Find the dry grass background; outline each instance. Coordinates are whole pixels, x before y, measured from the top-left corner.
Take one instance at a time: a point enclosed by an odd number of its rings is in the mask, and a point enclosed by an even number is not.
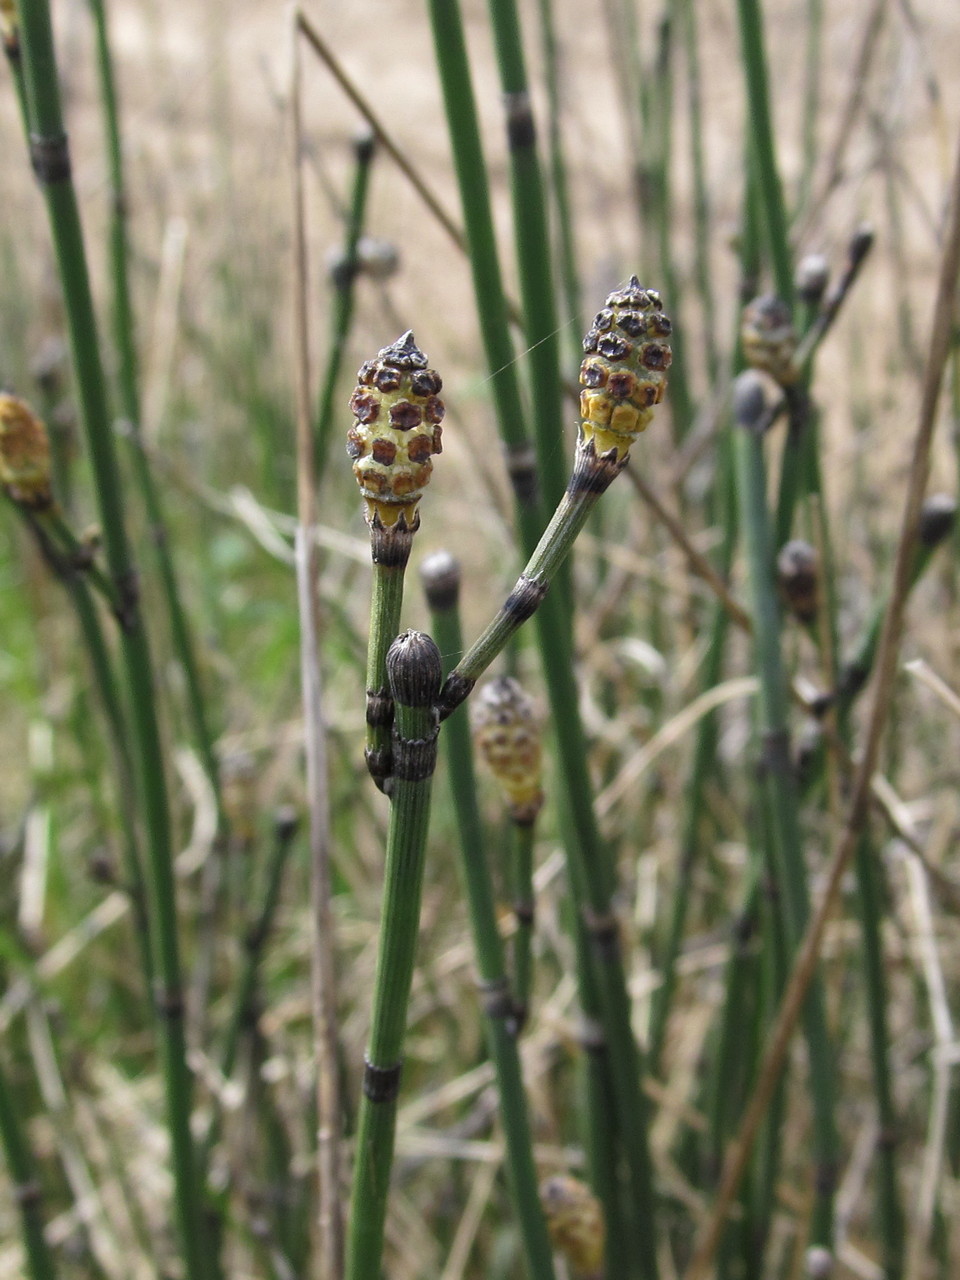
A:
[[[148,435],[167,478],[180,560],[206,645],[225,754],[248,753],[255,762],[258,810],[301,796],[293,576],[249,532],[267,521],[221,510],[238,484],[270,510],[293,505],[289,338],[290,213],[285,130],[288,24],[281,4],[214,0],[192,7],[114,0],[111,17],[125,131]],[[945,0],[889,0],[835,189],[805,229],[799,250],[825,252],[837,267],[852,227],[867,219],[877,228],[876,250],[818,364],[814,393],[823,410],[824,470],[836,534],[845,637],[852,638],[890,563],[930,313],[943,197],[960,105],[960,19]],[[361,286],[348,368],[410,326],[444,378],[450,415],[413,562],[443,544],[465,561],[465,632],[485,621],[513,568],[508,496],[486,388],[467,265],[385,156],[377,159],[367,229],[397,246],[401,271],[385,286]],[[441,1249],[466,1205],[504,1207],[480,1024],[473,1012],[470,948],[447,849],[453,830],[441,787],[410,1028],[411,1080],[401,1107],[399,1189],[390,1214],[391,1278],[477,1275]],[[658,729],[647,704],[603,708],[599,680],[652,689],[662,724],[681,714],[694,698],[703,640],[690,625],[690,596],[702,594],[676,550],[643,509],[622,501],[615,545],[585,540],[581,633],[585,715],[597,742],[597,776],[613,777]],[[587,311],[650,254],[634,218],[626,143],[601,5],[557,4],[564,63],[564,119]],[[69,731],[79,689],[60,601],[16,561],[13,532],[4,535],[0,693],[7,708],[0,733],[0,825],[10,829],[37,798],[36,726],[52,724],[59,759],[82,771]],[[348,5],[314,3],[311,15],[371,104],[453,213],[458,204],[426,17],[418,5],[355,0]],[[153,1275],[123,1201],[129,1193],[156,1231],[158,1081],[124,1076],[87,1031],[69,1067],[79,1082],[72,1120],[98,1176],[99,1260],[109,1276]],[[360,1061],[374,954],[383,812],[356,768],[362,731],[362,677],[342,636],[330,657],[329,710],[336,751],[335,826],[346,855],[337,867],[345,1061]],[[908,1204],[922,1165],[927,1120],[929,1031],[925,982],[943,977],[942,1014],[955,1004],[960,962],[955,914],[935,897],[925,923],[923,886],[894,848],[889,857],[895,898],[889,940],[898,1096],[905,1119]],[[0,380],[28,394],[30,359],[61,322],[40,199],[29,178],[12,92],[1,92]],[[678,739],[603,818],[607,832],[621,842],[639,1027],[654,978],[644,943],[671,887],[689,733]],[[743,92],[733,8],[711,0],[698,6],[720,343],[728,344],[738,308],[734,238],[742,187]],[[576,1159],[562,1099],[575,1007],[552,817],[541,846],[539,1001],[524,1053],[545,1166]],[[888,761],[927,859],[958,880],[958,717],[915,677],[902,681]],[[328,296],[323,261],[340,240],[357,116],[321,65],[306,60],[307,165],[315,359],[322,363]],[[289,1114],[307,1166],[302,1113],[310,1074],[302,866],[270,955],[266,1077]],[[104,286],[107,184],[88,15],[80,2],[54,6],[76,169],[95,281]],[[661,1176],[682,1199],[687,1193],[668,1153],[694,1091],[704,1037],[717,1000],[725,937],[712,926],[690,940],[670,1049],[670,1083],[654,1129]],[[788,191],[800,169],[805,3],[777,0],[765,7],[778,145]],[[850,1245],[837,1274],[870,1277],[871,1228],[857,1201],[872,1118],[866,1046],[855,1037],[844,1056],[844,1124]],[[363,637],[367,592],[363,528],[346,465],[336,448],[320,506],[323,524],[356,541],[328,557],[322,587]],[[954,550],[915,597],[904,658],[926,660],[951,687],[960,687]],[[58,889],[83,882],[75,902],[54,901],[43,923],[42,951],[104,897],[76,868],[98,844],[97,817],[66,787],[59,816]],[[854,86],[852,72],[873,3],[827,5],[820,154],[828,157]],[[503,245],[510,225],[501,106],[484,5],[473,0],[464,6]],[[694,391],[709,417],[700,314],[689,290],[693,246],[686,113],[678,110],[674,255],[686,290],[686,333]],[[658,592],[667,619],[663,641],[602,639],[602,610]],[[207,800],[187,752],[178,751],[178,800],[182,837],[202,861]],[[664,493],[677,464],[665,414],[645,439],[638,463]],[[854,918],[847,908],[832,930],[827,953],[839,990],[856,981]],[[717,868],[736,873],[745,859],[740,825],[714,796],[719,823],[730,832],[701,891],[722,898]],[[945,398],[931,488],[956,492],[957,457]],[[13,1206],[0,1200],[0,1276],[18,1275]],[[737,699],[726,717],[721,750],[731,760],[743,752],[750,727]],[[55,993],[109,1008],[106,986],[84,973]],[[83,953],[118,980],[123,951],[108,933]],[[947,1176],[942,1187],[954,1216],[952,1257],[960,1264],[958,1181]],[[784,1257],[803,1198],[785,1185]],[[607,596],[588,580],[597,553],[612,566]],[[404,616],[424,627],[426,611],[413,585]],[[38,1122],[33,1136],[45,1150],[57,1147],[56,1128]],[[791,640],[800,669],[816,670],[801,637]],[[488,1259],[499,1248],[496,1230],[477,1226]],[[572,412],[557,447],[569,455],[576,427]],[[656,5],[640,15],[652,51]],[[241,1251],[233,1276],[259,1274]],[[713,530],[693,528],[698,546],[711,547]],[[197,888],[185,878],[184,901],[193,907]],[[524,6],[531,50],[535,14]],[[113,1142],[131,1187],[111,1160]],[[243,1152],[240,1120],[230,1142]],[[172,748],[184,727],[169,723]]]

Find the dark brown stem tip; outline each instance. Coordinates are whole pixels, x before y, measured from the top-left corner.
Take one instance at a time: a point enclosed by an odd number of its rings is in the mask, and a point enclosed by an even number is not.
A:
[[[410,629],[396,638],[387,653],[386,664],[391,691],[395,702],[402,706],[418,708],[433,706],[439,695],[442,678],[442,662],[440,652],[434,641],[427,635]]]
[[[919,521],[919,536],[923,545],[931,549],[937,546],[949,536],[955,525],[957,506],[956,500],[950,495],[945,493],[937,493],[927,497],[922,506]]]
[[[354,152],[357,163],[361,165],[368,165],[373,157],[376,145],[376,137],[372,130],[364,129],[356,135],[353,141]]]
[[[291,841],[296,834],[300,821],[299,813],[293,805],[281,805],[275,811],[273,817],[274,832],[277,838],[285,843]]]
[[[872,248],[875,240],[875,233],[873,227],[868,224],[863,224],[856,229],[852,237],[848,249],[851,264],[858,265]]]
[[[829,264],[826,257],[819,253],[811,253],[804,256],[798,264],[795,276],[795,287],[799,298],[808,305],[816,306],[820,303],[829,280]]]
[[[733,411],[736,424],[747,430],[760,431],[766,423],[766,400],[764,384],[759,374],[752,370],[746,370],[736,378],[733,388]]]
[[[421,582],[431,611],[444,611],[454,608],[458,603],[461,580],[461,569],[459,561],[448,551],[442,549],[426,557],[420,567]]]

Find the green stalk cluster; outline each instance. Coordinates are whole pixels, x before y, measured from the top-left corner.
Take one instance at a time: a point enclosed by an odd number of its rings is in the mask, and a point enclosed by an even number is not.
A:
[[[174,565],[163,502],[144,445],[142,432],[139,367],[136,345],[136,325],[129,278],[128,210],[117,95],[104,0],[89,0],[96,30],[97,57],[104,114],[111,192],[110,253],[113,294],[112,332],[118,359],[118,401],[130,439],[134,478],[149,522],[150,539],[176,657],[183,673],[187,697],[187,711],[200,757],[216,798],[220,825],[224,824],[219,771],[195,642],[184,606],[179,579]]]
[[[92,466],[109,571],[120,602],[120,647],[126,677],[139,800],[148,851],[150,938],[154,953],[156,1009],[162,1051],[175,1186],[175,1199],[187,1280],[205,1280],[207,1273],[193,1140],[191,1132],[192,1081],[186,1060],[182,982],[173,873],[170,816],[149,642],[140,610],[136,573],[125,524],[123,489],[112,434],[92,296],[62,114],[49,7],[45,0],[33,0],[19,10],[33,168],[44,194],[64,298],[80,412]]]
[[[793,950],[799,944],[809,916],[809,900],[799,815],[799,801],[789,749],[787,685],[780,650],[780,622],[772,571],[773,555],[767,511],[762,439],[755,428],[764,418],[765,405],[762,384],[755,373],[746,372],[737,379],[734,400],[735,423],[734,444],[741,523],[747,557],[754,629],[755,663],[760,684],[759,711],[764,788],[770,817],[773,860],[770,870],[778,879],[783,897],[786,932]],[[827,1026],[822,985],[816,982],[808,997],[805,1015],[814,1115],[815,1187],[814,1242],[829,1249],[832,1245],[833,1196],[836,1174],[837,1142],[833,1109],[833,1056]]]
[[[460,868],[468,905],[489,1051],[496,1073],[509,1180],[530,1277],[547,1280],[553,1275],[550,1244],[538,1199],[536,1170],[532,1153],[532,1134],[525,1100],[517,1038],[524,1014],[520,972],[515,969],[512,995],[506,969],[477,794],[466,708],[461,706],[448,720],[444,737],[460,839]],[[439,551],[422,562],[421,574],[438,644],[448,660],[462,649],[459,609],[460,566],[450,554]]]

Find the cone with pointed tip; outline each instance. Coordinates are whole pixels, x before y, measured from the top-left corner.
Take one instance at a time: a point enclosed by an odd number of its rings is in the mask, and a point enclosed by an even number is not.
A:
[[[642,288],[635,274],[624,288],[611,293],[583,340],[586,357],[581,365],[580,384],[581,431],[584,444],[592,446],[598,458],[615,449],[618,462],[625,459],[634,440],[651,422],[653,406],[661,401],[665,392],[672,353],[667,341],[673,328],[669,319],[663,312],[660,296],[655,290]]]
[[[504,677],[489,682],[479,691],[472,705],[471,719],[475,743],[502,790],[514,823],[528,824],[534,821],[543,804],[541,723],[533,700],[513,677]]]
[[[441,452],[441,425],[445,408],[439,396],[442,384],[439,374],[429,368],[426,355],[418,348],[412,331],[407,331],[397,342],[381,350],[375,359],[364,363],[358,374],[358,383],[349,403],[356,420],[348,434],[347,449],[365,504],[366,519],[372,526],[378,521],[387,528],[403,520],[410,530],[417,528],[419,500],[432,474],[432,457]]]
[[[585,358],[581,366],[581,422],[573,469],[564,494],[518,582],[497,615],[447,679],[442,696],[442,715],[447,715],[468,696],[478,678],[500,652],[513,632],[534,614],[597,501],[627,464],[632,445],[651,420],[654,407],[664,396],[672,354],[667,340],[672,328],[657,291],[641,287],[635,274],[624,288],[611,292],[584,339]]]
[[[374,575],[368,648],[366,708],[367,734],[365,757],[369,771],[379,789],[389,792],[392,767],[391,730],[394,708],[387,681],[386,654],[398,631],[405,571],[415,533],[419,526],[419,502],[432,473],[432,457],[441,452],[441,424],[445,409],[439,394],[443,383],[415,342],[413,331],[409,331],[361,366],[350,404],[356,419],[348,434],[347,449],[364,500],[366,520],[370,530]]]

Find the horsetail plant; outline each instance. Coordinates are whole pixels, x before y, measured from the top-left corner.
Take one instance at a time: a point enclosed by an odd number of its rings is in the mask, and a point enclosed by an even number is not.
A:
[[[516,990],[511,994],[497,918],[493,888],[478,802],[466,708],[462,706],[450,717],[443,735],[460,839],[460,867],[469,911],[488,1046],[496,1074],[509,1184],[515,1206],[519,1231],[531,1280],[550,1280],[553,1274],[550,1245],[537,1194],[537,1174],[532,1151],[532,1135],[526,1102],[517,1039],[520,1024]],[[452,555],[441,550],[427,557],[421,567],[421,577],[431,614],[436,637],[446,661],[456,660],[462,645],[459,613],[460,565]]]
[[[77,617],[94,680],[108,727],[118,778],[119,805],[128,887],[136,923],[144,977],[149,987],[153,978],[141,861],[136,834],[134,783],[130,767],[130,743],[127,722],[110,652],[88,582],[93,572],[91,547],[77,539],[70,531],[55,499],[51,482],[52,452],[45,424],[22,399],[0,393],[0,483],[34,536],[43,558],[67,592]],[[111,608],[116,600],[111,586],[97,570],[96,584]]]
[[[364,501],[364,513],[370,532],[374,577],[368,650],[366,708],[367,735],[366,762],[372,777],[381,790],[388,789],[391,772],[390,729],[393,711],[386,675],[386,653],[399,629],[404,577],[414,535],[419,527],[419,501],[432,473],[432,456],[441,452],[441,425],[445,408],[439,394],[443,384],[409,331],[361,367],[350,404],[356,420],[348,435],[347,448]]]
[[[662,400],[672,355],[667,341],[672,328],[657,291],[644,289],[634,275],[625,288],[612,292],[583,341],[587,354],[581,366],[581,421],[573,472],[561,501],[514,588],[497,615],[446,680],[442,694],[444,715],[453,710],[467,695],[519,626],[534,614],[598,499],[627,464],[631,446],[652,420],[654,406]]]
[[[431,637],[409,630],[392,641],[385,658],[393,716],[391,807],[385,858],[382,915],[369,1042],[365,1055],[348,1234],[346,1280],[370,1280],[380,1274],[388,1194],[393,1155],[397,1101],[402,1071],[402,1050],[417,940],[431,787],[437,752],[438,718],[436,708],[442,677],[441,655]]]
[[[516,929],[513,950],[515,1019],[519,1031],[528,1016],[531,982],[531,944],[535,918],[535,903],[533,891],[533,862],[536,822],[544,801],[542,785],[542,726],[534,701],[513,677],[502,677],[482,685],[471,704],[471,718],[474,741],[500,788],[511,820],[511,885]]]
[[[204,1280],[208,1274],[193,1140],[191,1131],[192,1079],[186,1059],[182,981],[173,872],[169,805],[149,643],[140,607],[137,574],[126,529],[124,497],[108,409],[106,388],[81,226],[64,126],[49,6],[46,0],[34,0],[19,11],[33,169],[45,198],[65,304],[80,415],[89,450],[101,520],[107,564],[119,601],[117,616],[121,652],[126,675],[139,799],[148,849],[150,938],[154,950],[155,1004],[162,1053],[175,1188],[175,1200],[187,1280]]]
[[[625,1239],[631,1240],[627,1264],[650,1280],[658,1273],[652,1232],[653,1196],[639,1050],[632,1031],[630,1001],[624,974],[616,918],[611,906],[615,878],[610,857],[600,838],[584,763],[586,746],[576,706],[576,692],[564,619],[558,616],[558,600],[546,590],[599,497],[626,464],[633,441],[650,422],[654,406],[663,398],[670,361],[669,324],[657,292],[645,290],[634,276],[625,288],[611,293],[584,340],[586,357],[581,367],[581,426],[573,473],[558,508],[501,611],[445,681],[439,712],[445,717],[467,697],[479,677],[525,620],[541,607],[540,648],[554,717],[567,813],[564,841],[572,891],[578,910],[577,940],[584,962],[580,969],[580,995],[585,1020],[603,1033],[584,1039],[592,1060],[606,1076],[613,1128],[603,1117],[599,1096],[591,1097],[591,1113],[606,1134],[621,1143],[629,1175],[629,1194],[625,1199]],[[612,1206],[609,1169],[591,1159],[594,1179],[609,1180],[603,1202]]]
[[[747,559],[754,628],[755,662],[760,685],[759,722],[763,745],[763,781],[770,819],[772,854],[771,868],[782,888],[785,926],[791,948],[798,946],[809,916],[809,900],[799,819],[799,805],[790,756],[787,723],[787,688],[780,649],[780,627],[773,575],[773,558],[766,502],[763,442],[756,425],[764,420],[765,400],[762,384],[757,374],[749,370],[738,377],[734,393],[734,451],[741,522]],[[805,1014],[814,1118],[815,1192],[814,1243],[829,1247],[832,1243],[833,1195],[836,1172],[837,1141],[833,1111],[833,1063],[821,985],[816,982],[808,995]]]

